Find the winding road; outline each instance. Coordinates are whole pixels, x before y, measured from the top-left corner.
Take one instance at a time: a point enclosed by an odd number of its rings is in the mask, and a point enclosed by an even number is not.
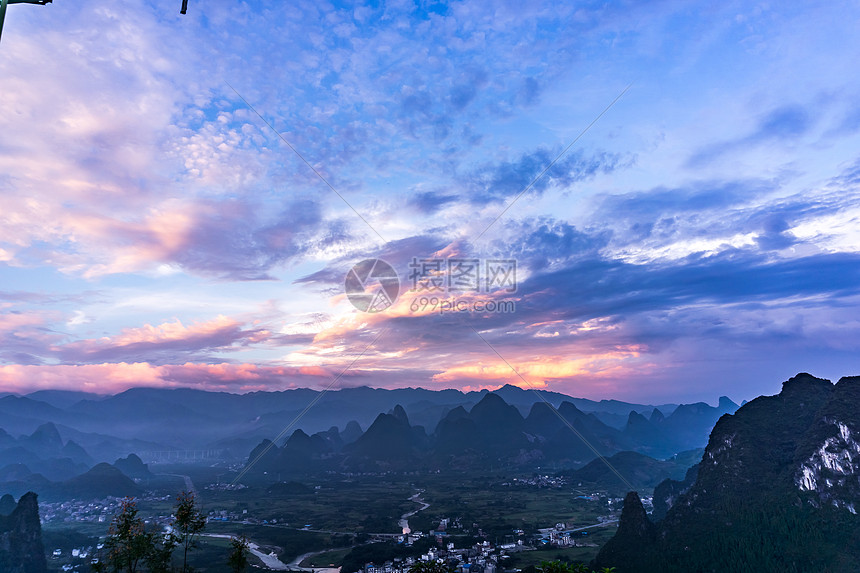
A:
[[[272,570],[281,571],[290,570],[292,567],[281,562],[275,553],[265,554],[259,550],[259,545],[253,542],[249,541],[248,544],[250,552],[261,560],[265,566]]]
[[[260,551],[260,546],[252,541],[248,541],[249,552],[259,558],[268,569],[272,570],[283,571],[295,569],[289,565],[282,563],[274,553],[266,554]],[[206,537],[228,539],[232,539],[235,535],[225,534],[204,533],[200,535]]]
[[[183,478],[185,485],[185,491],[191,492],[197,499],[198,494],[195,488],[192,480],[190,476],[186,475],[176,474],[169,474],[164,473],[156,475],[176,477]]]
[[[267,554],[262,552],[259,545],[249,540],[249,551],[263,562],[268,569],[278,571],[298,571],[320,573],[340,573],[340,567],[330,568],[318,568],[305,567],[300,564],[308,558],[330,551],[330,549],[305,553],[298,556],[286,565],[273,553]],[[422,506],[402,515],[398,523],[404,534],[412,533],[407,519],[431,506],[420,497],[423,491],[418,491],[408,499]],[[231,539],[234,535],[204,533],[203,536],[208,537]],[[193,486],[189,476],[176,476],[185,478],[188,490],[193,492]],[[397,534],[370,534],[376,537],[393,537]],[[340,532],[326,531],[326,533],[346,533]],[[310,530],[319,532],[323,530]]]
[[[327,568],[310,568],[301,566],[301,563],[306,559],[330,551],[330,549],[320,551],[310,552],[300,555],[288,564],[288,568],[293,571],[300,571],[320,573],[339,573],[340,569],[339,567]]]

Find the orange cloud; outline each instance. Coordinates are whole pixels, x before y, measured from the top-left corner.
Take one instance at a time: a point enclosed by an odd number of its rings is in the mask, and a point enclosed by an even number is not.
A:
[[[619,369],[625,370],[625,364],[640,355],[635,351],[618,351],[592,355],[574,359],[556,356],[522,360],[508,359],[515,372],[503,360],[473,362],[450,367],[433,377],[434,381],[448,382],[460,379],[505,381],[523,387],[545,387],[548,380],[561,380],[582,377],[595,378],[618,374]],[[525,384],[519,376],[525,379]]]
[[[164,323],[155,327],[148,324],[138,328],[124,329],[120,335],[112,339],[108,338],[100,338],[113,345],[126,345],[144,342],[153,343],[207,336],[220,331],[231,330],[238,327],[239,323],[220,314],[216,319],[201,323],[197,323],[189,327],[185,327],[178,319],[171,323]]]

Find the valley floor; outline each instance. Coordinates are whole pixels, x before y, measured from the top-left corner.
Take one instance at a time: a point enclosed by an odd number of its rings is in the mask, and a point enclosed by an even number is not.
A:
[[[594,487],[587,490],[566,481],[542,476],[460,475],[431,474],[342,476],[334,475],[299,480],[283,490],[261,483],[234,490],[216,485],[224,480],[224,469],[188,466],[160,468],[160,473],[173,474],[176,488],[192,483],[199,495],[199,501],[208,518],[206,532],[191,560],[198,571],[222,570],[231,536],[243,535],[252,542],[252,561],[267,569],[336,573],[342,564],[360,559],[354,548],[370,546],[370,553],[389,546],[405,561],[433,550],[468,555],[472,547],[500,562],[500,569],[519,569],[551,558],[587,562],[595,556],[600,545],[613,535],[618,514],[607,491]],[[50,506],[59,519],[44,522],[48,555],[60,548],[62,557],[50,559],[49,566],[57,570],[66,563],[79,566],[76,570],[85,571],[83,560],[71,559],[71,547],[53,547],[64,535],[80,545],[78,553],[97,554],[97,538],[106,535],[115,500],[104,500],[95,505],[65,504],[70,513],[58,514],[59,507]],[[157,491],[140,499],[139,509],[153,527],[169,522],[175,494]],[[388,554],[378,551],[381,560]]]

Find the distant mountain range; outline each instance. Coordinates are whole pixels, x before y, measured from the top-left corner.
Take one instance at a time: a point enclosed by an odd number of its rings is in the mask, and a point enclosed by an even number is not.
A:
[[[470,409],[458,406],[448,411],[430,432],[423,425],[413,425],[405,408],[398,405],[386,413],[379,413],[365,433],[345,439],[336,426],[311,435],[296,429],[281,446],[264,439],[249,455],[248,465],[253,475],[270,474],[283,477],[323,471],[406,471],[420,469],[475,469],[530,468],[559,469],[579,467],[600,456],[616,456],[618,464],[630,468],[632,479],[650,488],[666,477],[681,477],[694,458],[661,463],[649,456],[668,457],[704,444],[709,430],[721,415],[736,411],[737,405],[725,399],[716,409],[702,404],[677,407],[668,417],[653,408],[648,419],[634,410],[629,413],[627,424],[620,429],[607,425],[593,413],[583,412],[570,401],[563,401],[555,408],[543,402],[532,403],[525,416],[497,392],[488,392]],[[607,465],[601,462],[594,472],[581,474],[584,481],[598,481]]]
[[[562,469],[583,466],[599,454],[609,456],[626,450],[661,459],[705,444],[709,431],[719,417],[739,407],[724,396],[716,408],[703,403],[659,406],[573,398],[552,392],[536,393],[508,385],[495,392],[464,392],[449,390],[348,388],[324,394],[306,389],[240,395],[184,389],[133,389],[111,397],[67,391],[40,391],[27,396],[0,397],[0,493],[34,490],[47,499],[81,491],[73,480],[107,462],[130,481],[125,483],[102,466],[92,482],[102,484],[88,493],[133,492],[134,480],[150,479],[136,455],[137,463],[122,462],[132,453],[149,460],[172,450],[215,449],[222,460],[255,459],[265,449],[267,454],[255,464],[251,476],[270,471],[285,475],[330,470],[382,471],[409,468],[462,468],[540,467]],[[265,440],[273,438],[292,422],[297,427],[287,439],[271,446]],[[317,397],[319,401],[301,418],[300,413]]]
[[[21,463],[9,464],[0,469],[0,494],[11,494],[19,496],[28,491],[35,491],[46,501],[58,501],[72,499],[101,499],[109,496],[120,497],[139,495],[144,489],[138,482],[144,483],[155,477],[136,455],[131,454],[127,457],[116,460],[114,464],[102,462],[91,466],[75,462],[68,458],[41,460],[32,467]],[[37,430],[46,433],[52,431],[49,424]],[[48,467],[56,472],[46,474],[38,470]]]
[[[187,389],[136,388],[111,396],[56,390],[43,390],[24,396],[7,395],[0,398],[0,429],[12,436],[28,435],[46,423],[53,423],[64,440],[71,440],[81,447],[96,461],[110,461],[134,452],[205,449],[223,451],[225,455],[241,460],[262,439],[275,437],[291,422],[298,419],[297,427],[310,435],[336,426],[343,431],[348,420],[368,428],[380,412],[388,412],[400,404],[413,424],[432,431],[447,414],[458,407],[469,410],[485,396],[488,392],[435,391],[418,388],[382,389],[359,387],[326,392],[307,413],[300,417],[306,406],[319,397],[320,391],[305,389],[235,394]],[[715,409],[703,403],[680,406],[674,404],[648,405],[609,400],[595,401],[542,391],[540,396],[557,407],[566,401],[612,428],[623,430],[628,425],[630,413],[635,412],[647,418],[673,416],[673,420],[680,422],[682,413],[696,419],[682,425],[689,435],[675,441],[701,448],[718,414],[737,406],[725,397]],[[542,401],[535,392],[508,385],[494,392],[526,417],[534,403]],[[667,432],[675,437],[681,428],[677,425]],[[4,459],[0,453],[0,468]]]
[[[596,566],[614,566],[625,572],[677,571],[860,572],[860,522],[856,513],[860,508],[860,377],[843,378],[836,384],[804,373],[785,382],[779,395],[758,398],[742,406],[734,415],[722,417],[716,424],[699,465],[691,469],[682,481],[669,480],[656,486],[654,497],[656,523],[648,518],[636,493],[627,496],[616,536],[601,549]]]

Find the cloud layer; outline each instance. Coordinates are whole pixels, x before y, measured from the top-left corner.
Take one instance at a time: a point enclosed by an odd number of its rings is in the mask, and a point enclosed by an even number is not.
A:
[[[107,393],[136,385],[187,385],[237,391],[300,385],[323,386],[349,366],[345,384],[485,387],[509,382],[550,387],[577,395],[660,401],[754,396],[800,370],[831,377],[858,372],[860,276],[860,83],[855,72],[860,46],[852,25],[860,15],[854,7],[636,4],[526,2],[348,5],[307,2],[198,3],[180,17],[173,2],[85,2],[10,7],[3,38],[0,135],[0,391],[81,387]],[[511,312],[444,313],[412,308],[420,293],[408,292],[411,260],[453,258],[517,260],[517,290],[455,294],[463,304],[514,303]],[[375,256],[396,267],[404,287],[394,306],[379,314],[358,313],[343,294],[343,277],[353,264]],[[632,88],[595,122],[595,118],[632,82]]]

